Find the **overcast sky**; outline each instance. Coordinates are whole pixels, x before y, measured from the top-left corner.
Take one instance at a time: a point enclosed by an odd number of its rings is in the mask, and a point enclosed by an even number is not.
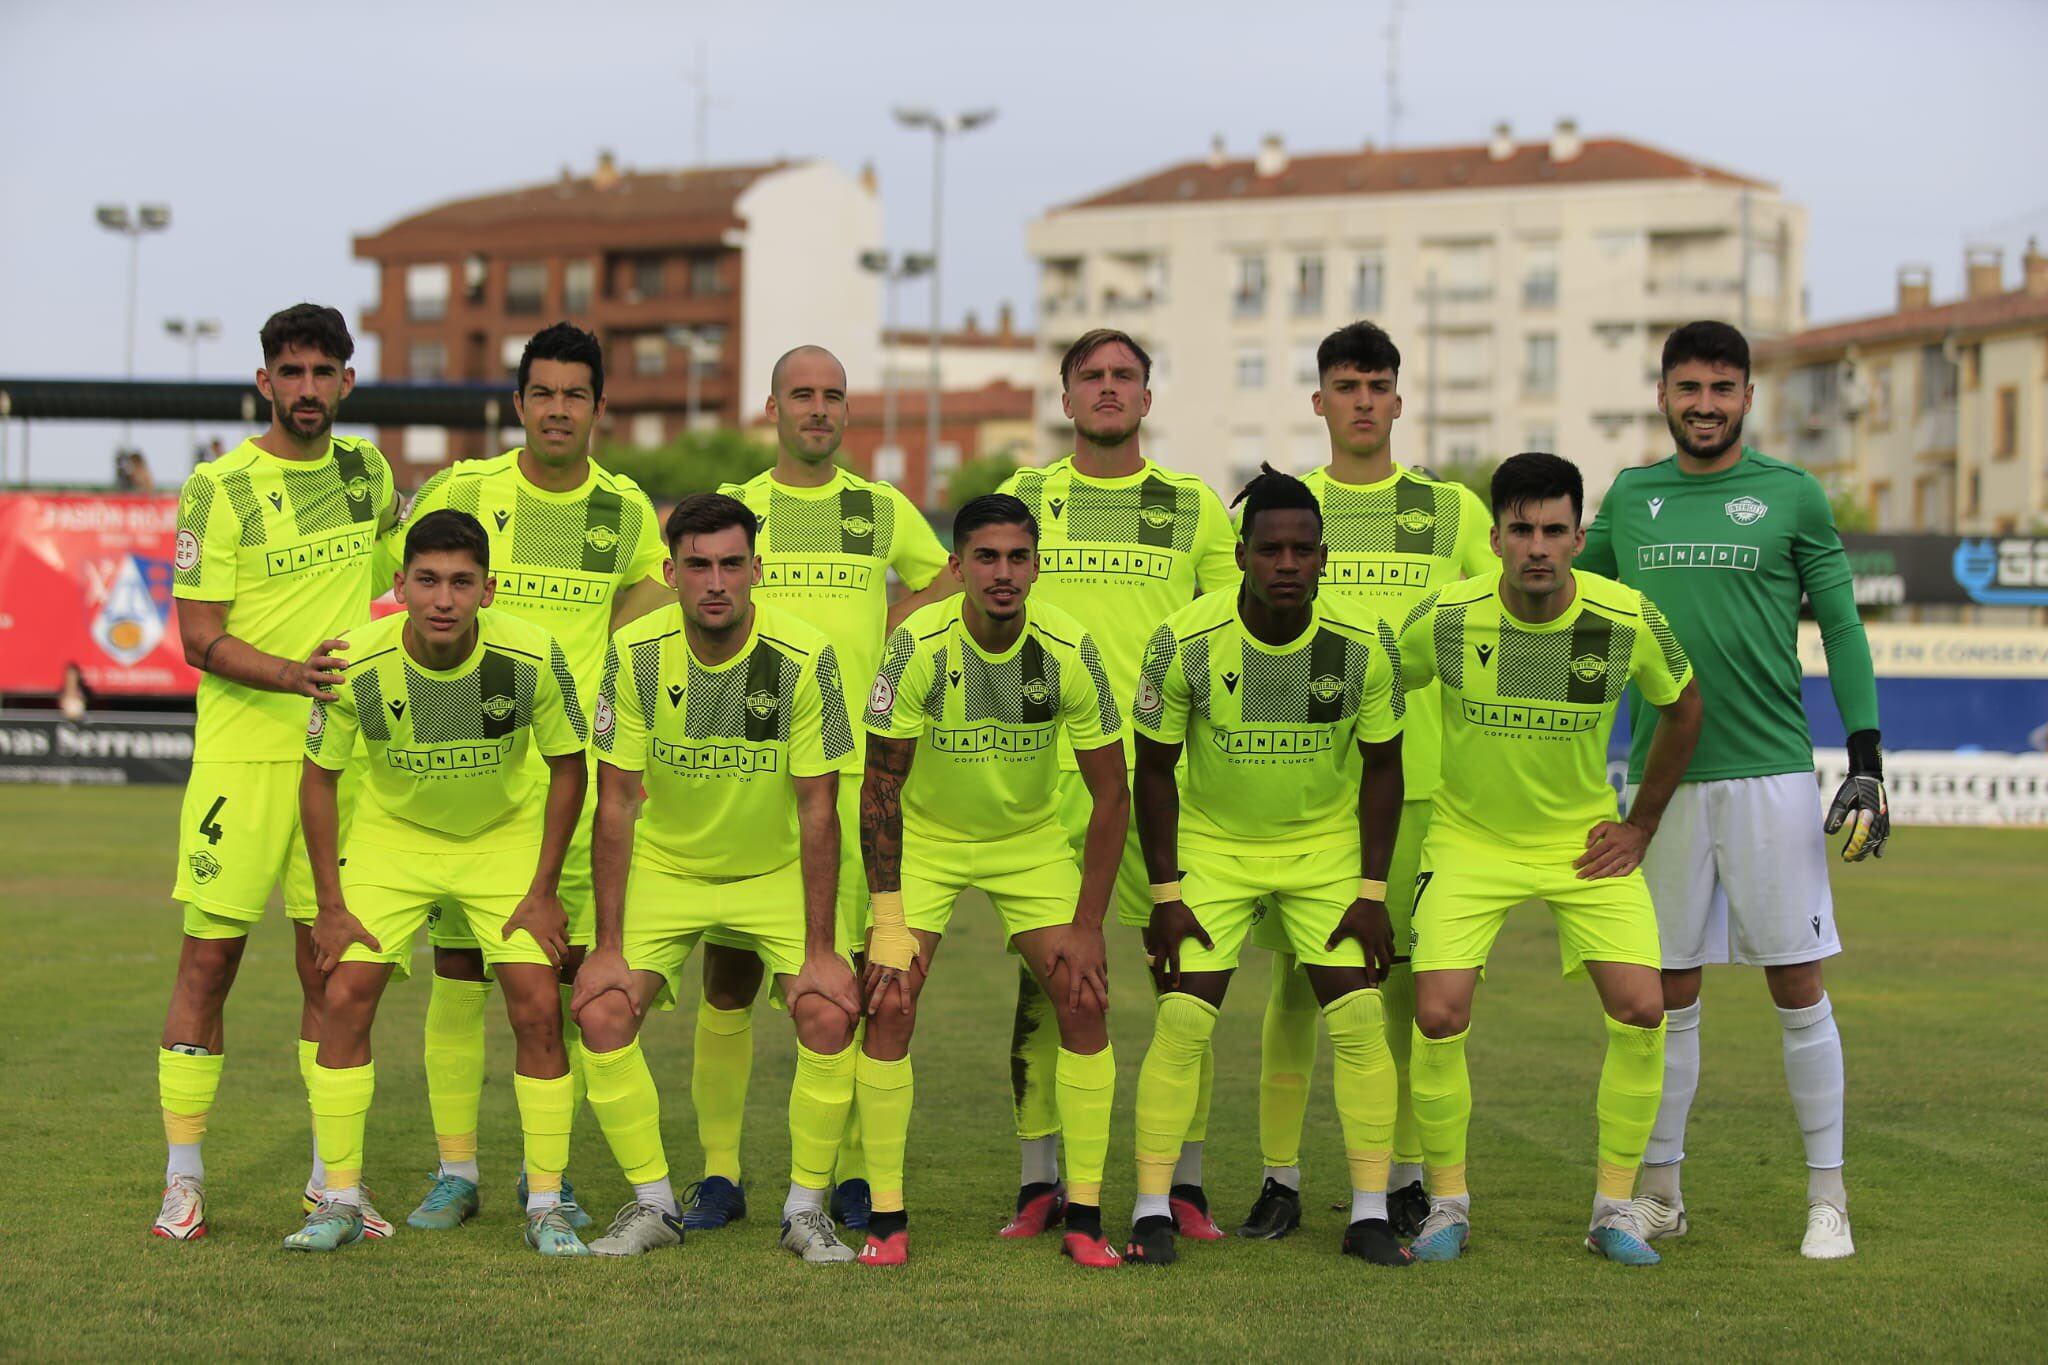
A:
[[[715,99],[707,132],[712,162],[812,156],[879,167],[890,244],[921,249],[929,238],[929,138],[894,126],[892,104],[999,108],[997,122],[955,143],[948,161],[947,318],[1014,300],[1028,321],[1035,291],[1023,226],[1046,207],[1203,152],[1214,132],[1244,155],[1270,130],[1299,152],[1385,143],[1388,3],[1006,5],[991,19],[937,0],[737,3],[256,4],[230,0],[194,5],[0,0],[0,375],[117,376],[122,368],[126,246],[93,223],[98,202],[168,202],[175,224],[142,244],[137,373],[184,375],[188,355],[161,327],[169,315],[219,317],[228,337],[201,350],[201,375],[243,377],[259,363],[254,334],[269,311],[304,296],[337,304],[354,320],[376,288],[350,239],[439,201],[552,178],[565,163],[587,173],[600,147],[641,169],[689,164],[695,139],[689,72],[701,42]],[[1815,321],[1887,310],[1900,261],[1932,263],[1938,299],[1958,291],[1964,242],[2004,243],[2010,272],[2029,233],[2048,239],[2048,0],[1716,0],[1652,5],[1636,0],[1402,0],[1399,143],[1482,142],[1497,118],[1534,138],[1566,114],[1589,136],[1626,136],[1778,183],[1811,214],[1807,276]],[[39,423],[33,436],[35,478],[106,478],[112,429]],[[140,428],[159,471],[183,472],[183,428]],[[905,289],[905,317],[923,317],[923,294]]]

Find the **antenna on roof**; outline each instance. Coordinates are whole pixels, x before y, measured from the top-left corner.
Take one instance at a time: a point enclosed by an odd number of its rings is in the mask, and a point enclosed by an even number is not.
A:
[[[699,40],[696,49],[694,69],[683,72],[683,83],[693,89],[693,166],[701,168],[708,164],[707,152],[710,109],[725,102],[715,99],[711,93],[704,43]]]
[[[1403,108],[1399,95],[1398,79],[1400,27],[1405,0],[1389,0],[1388,22],[1385,29],[1387,62],[1386,73],[1386,146],[1390,152],[1397,146],[1398,127]]]

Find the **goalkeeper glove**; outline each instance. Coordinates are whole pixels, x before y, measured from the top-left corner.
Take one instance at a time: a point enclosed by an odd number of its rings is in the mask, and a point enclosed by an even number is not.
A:
[[[1859,861],[1868,856],[1882,857],[1891,830],[1883,779],[1879,731],[1865,729],[1848,736],[1849,772],[1832,801],[1823,831],[1830,836],[1847,826],[1850,831],[1840,853],[1844,862]]]
[[[871,926],[867,950],[869,963],[893,970],[908,971],[917,955],[918,945],[904,918],[901,892],[878,892],[870,895]]]

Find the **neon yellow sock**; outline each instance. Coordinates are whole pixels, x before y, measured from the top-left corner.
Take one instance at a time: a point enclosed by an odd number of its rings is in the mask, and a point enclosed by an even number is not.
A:
[[[1183,1140],[1188,1143],[1199,1143],[1205,1141],[1212,1101],[1215,1069],[1213,1043],[1205,1045],[1201,1058],[1195,1108],[1190,1118],[1187,1131]]]
[[[445,1162],[476,1160],[480,1102],[485,1068],[485,1011],[492,987],[489,982],[451,979],[435,975],[432,979],[424,1032],[423,1059],[427,1092],[440,1158]]]
[[[1056,1135],[1062,1130],[1056,1088],[1059,1047],[1059,1035],[1052,1004],[1030,967],[1020,965],[1018,1004],[1013,1027],[1011,1078],[1017,1137],[1027,1141]]]
[[[1217,1008],[1191,995],[1169,991],[1158,998],[1154,1036],[1141,1067],[1135,1114],[1138,1194],[1165,1196],[1171,1191],[1173,1171],[1184,1141],[1188,1141],[1203,1089],[1202,1077],[1217,1016]]]
[[[1345,995],[1323,1008],[1333,1044],[1333,1088],[1351,1171],[1352,1189],[1373,1193],[1385,1192],[1389,1170],[1395,1110],[1395,1071],[1386,1042],[1383,1006],[1378,990],[1362,989]]]
[[[374,1093],[375,1079],[374,1061],[354,1068],[330,1068],[314,1064],[309,1082],[320,1157],[326,1170],[325,1189],[340,1190],[361,1186],[366,1118]]]
[[[828,1188],[847,1111],[853,1103],[858,1053],[851,1044],[837,1054],[820,1054],[799,1044],[797,1064],[790,1095],[791,1181],[812,1190]]]
[[[1647,1029],[1629,1025],[1609,1017],[1605,1019],[1608,1039],[1597,1095],[1599,1172],[1598,1191],[1602,1198],[1626,1201],[1633,1195],[1635,1178],[1661,1103],[1665,1044],[1665,1023]]]
[[[860,1111],[867,1136],[866,1168],[871,1185],[872,1206],[876,1212],[900,1212],[904,1206],[904,1162],[914,1091],[914,1075],[910,1057],[884,1062],[857,1052],[854,1110]]]
[[[1423,1161],[1422,1147],[1411,1095],[1410,1077],[1415,998],[1413,970],[1407,963],[1394,965],[1379,987],[1386,1019],[1386,1036],[1389,1050],[1396,1070],[1397,1102],[1393,1140],[1393,1161],[1404,1165],[1420,1165]]]
[[[1056,1093],[1067,1168],[1067,1194],[1070,1202],[1099,1207],[1109,1141],[1116,1075],[1113,1049],[1107,1045],[1099,1052],[1084,1055],[1060,1048],[1057,1053]]]
[[[573,1108],[581,1108],[587,1092],[587,1079],[585,1074],[581,1033],[570,1010],[570,1005],[574,992],[574,983],[559,984],[562,1035],[572,1084]]]
[[[1430,1039],[1417,1028],[1413,1035],[1411,1089],[1424,1157],[1428,1192],[1436,1197],[1452,1197],[1465,1194],[1466,1143],[1472,1100],[1464,1047],[1470,1029],[1442,1039]]]
[[[870,1172],[864,1139],[864,1123],[860,1104],[856,1101],[849,1109],[836,1156],[834,1177],[837,1182],[870,1178]],[[855,1023],[854,1046],[857,1053],[865,1039],[866,1019]]]
[[[691,1082],[691,1097],[704,1156],[704,1176],[720,1176],[737,1183],[741,1174],[741,1136],[753,1060],[752,1007],[724,1011],[700,999],[696,1021]]]
[[[617,1162],[631,1184],[639,1185],[665,1180],[670,1172],[661,1143],[659,1098],[638,1039],[610,1053],[585,1052],[589,1102]]]
[[[203,1140],[224,1065],[224,1054],[191,1055],[160,1048],[158,1055],[158,1071],[160,1102],[167,1143],[177,1145],[198,1144]]]
[[[569,1155],[571,1133],[576,1106],[575,1086],[570,1076],[542,1079],[515,1073],[514,1086],[524,1139],[524,1164],[530,1192],[559,1192]]]
[[[1259,1136],[1264,1165],[1274,1167],[1297,1166],[1310,1082],[1318,1052],[1319,1012],[1313,990],[1292,954],[1274,953],[1272,979],[1262,1027],[1259,1094]]]

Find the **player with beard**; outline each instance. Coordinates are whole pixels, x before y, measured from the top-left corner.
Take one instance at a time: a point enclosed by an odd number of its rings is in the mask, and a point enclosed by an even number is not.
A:
[[[1651,1237],[1682,1236],[1689,1229],[1679,1182],[1686,1124],[1700,1074],[1700,997],[1704,964],[1761,965],[1780,1022],[1785,1075],[1805,1144],[1808,1214],[1801,1255],[1826,1260],[1854,1254],[1843,1178],[1844,1055],[1821,971],[1823,960],[1841,951],[1830,891],[1825,835],[1848,829],[1841,855],[1849,863],[1883,853],[1889,831],[1872,660],[1826,492],[1812,474],[1743,445],[1743,422],[1752,401],[1748,345],[1737,329],[1709,320],[1680,327],[1666,340],[1657,397],[1677,447],[1672,458],[1618,475],[1589,531],[1583,564],[1654,595],[1696,668],[1707,705],[1706,731],[1644,863],[1661,930],[1668,1037],[1662,1107],[1647,1151],[1636,1213]],[[1850,770],[1821,822],[1814,785],[1812,744],[1801,697],[1798,628],[1802,598],[1811,602],[1827,658],[1830,687],[1846,731]],[[1638,785],[1659,724],[1636,697],[1629,783]]]
[[[1061,358],[1062,410],[1075,426],[1075,451],[1049,467],[1020,470],[1001,489],[1022,499],[1041,527],[1040,574],[1033,595],[1073,616],[1097,643],[1117,697],[1132,696],[1143,651],[1158,623],[1199,594],[1235,586],[1240,576],[1229,518],[1216,494],[1197,477],[1161,467],[1142,452],[1141,426],[1151,407],[1149,355],[1124,332],[1098,328],[1079,337]],[[1011,1074],[1022,1167],[1016,1217],[1001,1231],[1007,1237],[1035,1236],[1059,1220],[1065,1197],[1058,1174],[1059,1123],[1054,1082],[1059,1039],[1050,1001],[1029,966],[1021,967]],[[1182,1236],[1219,1239],[1202,1186],[1201,1156],[1213,1079],[1213,1057],[1204,1052],[1197,1105],[1174,1181],[1173,1211]],[[1150,920],[1151,904],[1135,823],[1129,832],[1114,894],[1115,916],[1124,926],[1141,932]],[[1062,744],[1062,820],[1077,860],[1081,859],[1092,803],[1070,748]]]
[[[331,435],[338,408],[354,387],[353,341],[339,311],[304,302],[273,315],[260,332],[264,362],[255,379],[274,416],[268,430],[194,470],[181,492],[173,590],[186,660],[201,672],[192,770],[179,818],[179,865],[173,897],[184,906],[184,937],[158,1058],[159,1092],[169,1156],[155,1236],[193,1240],[207,1232],[201,1145],[224,1066],[224,1007],[253,928],[278,883],[293,930],[302,1001],[299,1036],[300,1075],[311,1085],[323,988],[310,930],[318,906],[295,799],[309,700],[332,701],[343,670],[341,634],[370,619],[376,540],[398,517],[390,465],[370,442]],[[365,1201],[362,1208],[366,1235],[389,1236],[390,1225]],[[316,1141],[309,1193],[325,1188]]]

